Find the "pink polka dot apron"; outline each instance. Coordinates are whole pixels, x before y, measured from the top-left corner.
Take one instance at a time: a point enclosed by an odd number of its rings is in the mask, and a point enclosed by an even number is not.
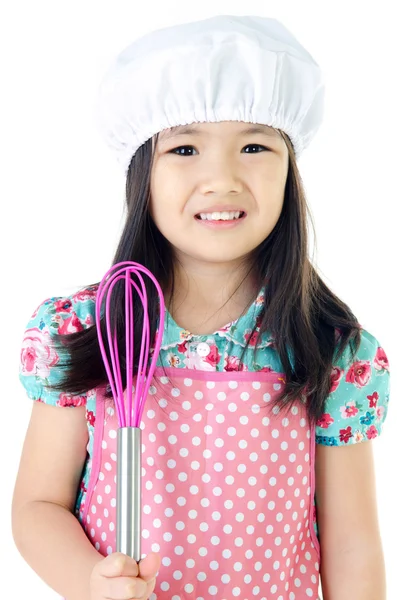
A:
[[[318,599],[320,550],[313,524],[315,434],[306,417],[305,405],[297,401],[285,412],[269,406],[269,401],[281,392],[284,381],[282,374],[271,372],[206,372],[194,369],[162,368],[156,367],[142,417],[142,556],[154,551],[160,553],[162,561],[151,600],[231,600],[235,598],[242,600],[289,600]],[[98,389],[93,463],[82,520],[88,538],[104,557],[116,550],[117,414],[110,404],[105,404],[102,391]]]

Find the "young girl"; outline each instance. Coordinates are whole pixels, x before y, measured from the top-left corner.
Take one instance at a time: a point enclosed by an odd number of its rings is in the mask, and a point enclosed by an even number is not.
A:
[[[389,361],[379,341],[358,323],[352,311],[325,284],[308,259],[307,204],[296,161],[322,124],[324,89],[318,64],[289,31],[277,20],[251,16],[219,16],[152,32],[128,46],[111,66],[101,86],[97,108],[101,131],[126,173],[127,219],[112,265],[129,259],[148,267],[162,286],[167,308],[164,333],[155,373],[142,416],[142,561],[115,552],[117,419],[98,341],[94,310],[99,281],[67,297],[52,297],[42,302],[28,321],[21,352],[20,379],[34,403],[13,498],[13,536],[23,557],[54,590],[71,600],[149,598],[153,600],[266,599],[288,600],[319,599],[320,576],[324,600],[384,600],[386,596],[382,546],[378,528],[371,440],[380,435],[389,401]],[[111,299],[125,390],[125,300],[122,285],[115,288]],[[152,354],[158,330],[159,305],[155,290],[147,279]],[[137,372],[143,315],[140,303],[134,302],[134,376]]]

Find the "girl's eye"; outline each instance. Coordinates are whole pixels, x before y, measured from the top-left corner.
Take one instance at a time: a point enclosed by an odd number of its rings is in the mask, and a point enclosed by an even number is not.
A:
[[[168,152],[171,153],[176,153],[176,151],[183,149],[190,148],[194,148],[194,147],[190,145],[185,145],[187,146],[181,146],[173,149]],[[250,144],[246,146],[243,148],[255,147],[262,148],[267,151],[269,150],[268,148],[258,144]],[[183,156],[188,156],[185,154],[180,154]],[[256,153],[258,152],[253,152]]]

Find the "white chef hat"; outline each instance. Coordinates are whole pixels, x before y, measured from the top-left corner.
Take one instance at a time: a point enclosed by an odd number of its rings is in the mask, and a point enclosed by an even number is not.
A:
[[[272,17],[219,15],[206,19],[155,30],[134,41],[122,51],[110,65],[99,87],[95,105],[95,116],[99,131],[126,174],[131,159],[139,147],[156,133],[174,126],[203,122],[238,121],[263,124],[283,130],[291,139],[297,159],[312,140],[322,121],[324,108],[324,85],[320,68],[309,53],[281,22]]]

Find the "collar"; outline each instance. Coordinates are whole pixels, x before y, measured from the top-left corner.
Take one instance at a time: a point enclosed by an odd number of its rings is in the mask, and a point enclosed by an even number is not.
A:
[[[243,347],[245,347],[249,336],[254,326],[259,331],[259,314],[264,302],[264,298],[265,286],[263,286],[246,313],[238,319],[229,323],[220,329],[211,334],[205,335],[195,335],[179,326],[166,308],[165,312],[164,331],[161,348],[163,350],[180,345],[188,341],[202,341],[207,338],[225,338],[230,341]],[[270,334],[263,332],[258,348],[263,348],[269,345],[271,339]],[[251,339],[251,344],[255,345],[256,337],[255,334]]]

